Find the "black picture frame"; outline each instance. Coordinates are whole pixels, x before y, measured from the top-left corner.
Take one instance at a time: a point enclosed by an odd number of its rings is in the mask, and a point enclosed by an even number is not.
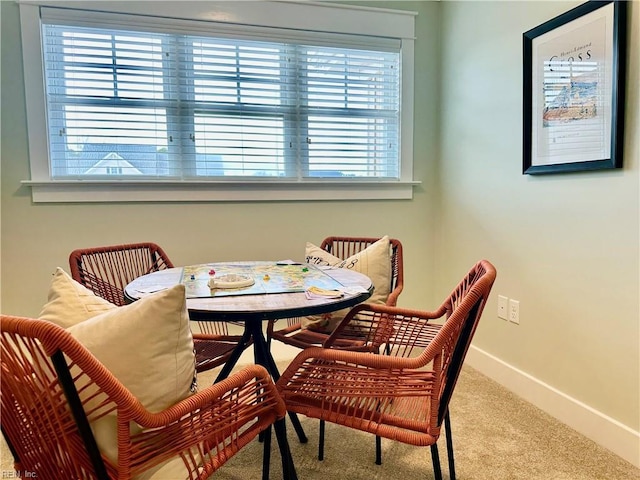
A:
[[[593,0],[576,7],[528,31],[523,34],[523,174],[542,174],[622,168],[623,148],[627,5],[626,1],[597,1]]]

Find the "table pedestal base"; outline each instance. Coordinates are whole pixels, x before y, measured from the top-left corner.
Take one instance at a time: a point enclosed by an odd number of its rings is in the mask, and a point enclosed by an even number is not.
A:
[[[262,329],[262,322],[254,321],[244,321],[245,328],[241,339],[233,351],[229,359],[225,364],[216,379],[217,382],[228,377],[235,365],[246,348],[253,344],[254,348],[255,363],[265,367],[275,382],[280,376],[277,367],[268,347]],[[283,478],[287,480],[298,480],[287,439],[284,418],[275,422],[274,427],[282,458]],[[308,440],[296,414],[289,411],[289,417],[301,443],[306,443]],[[265,454],[263,465],[263,478],[266,474],[268,480],[268,458]],[[270,431],[268,430],[264,432],[270,444]],[[269,444],[264,447],[269,448]]]

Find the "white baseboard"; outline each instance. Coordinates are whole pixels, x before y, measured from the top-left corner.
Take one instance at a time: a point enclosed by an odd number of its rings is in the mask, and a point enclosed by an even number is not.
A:
[[[556,389],[555,388],[508,364],[496,357],[472,345],[465,360],[470,366],[499,383],[514,393],[600,445],[606,448],[640,469],[640,432],[636,431]]]

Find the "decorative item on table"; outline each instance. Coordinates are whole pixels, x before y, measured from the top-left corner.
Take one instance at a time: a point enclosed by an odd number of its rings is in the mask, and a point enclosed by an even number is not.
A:
[[[243,274],[235,274],[231,273],[218,276],[211,276],[208,281],[209,288],[214,289],[234,289],[247,287],[252,285],[256,282],[252,276]]]
[[[305,294],[308,299],[327,298],[340,298],[344,295],[342,291],[338,290],[329,290],[314,286],[312,286],[305,290]]]

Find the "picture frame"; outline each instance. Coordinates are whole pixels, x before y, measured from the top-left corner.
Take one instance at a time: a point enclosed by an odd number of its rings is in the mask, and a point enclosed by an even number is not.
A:
[[[627,1],[597,1],[593,0],[576,7],[528,31],[523,34],[523,174],[542,174],[622,168],[623,147]]]

